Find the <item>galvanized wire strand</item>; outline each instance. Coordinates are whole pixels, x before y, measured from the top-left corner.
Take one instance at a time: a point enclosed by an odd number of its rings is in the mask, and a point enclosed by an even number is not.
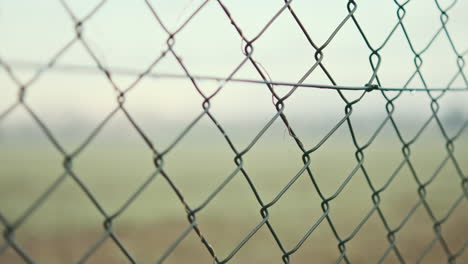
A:
[[[315,63],[297,83],[282,81],[263,80],[240,78],[226,78],[218,76],[198,75],[191,75],[193,79],[201,81],[214,81],[222,83],[226,83],[230,82],[235,83],[268,84],[279,87],[285,86],[288,87],[296,87],[313,88],[331,90],[363,90],[370,91],[374,90],[400,92],[427,92],[427,89],[433,91],[467,92],[468,88],[464,87],[443,88],[435,87],[425,88],[421,87],[415,88],[381,87],[374,85],[353,86],[304,83],[303,82],[307,77],[321,63]],[[186,75],[170,73],[154,72],[150,72],[153,67],[149,68],[142,73],[135,70],[120,67],[118,68],[108,68],[113,75],[132,76],[138,76],[157,80],[186,79]],[[49,71],[57,72],[61,72],[73,74],[95,74],[99,69],[90,66],[61,64],[49,69]],[[9,65],[14,66],[16,70],[35,70],[46,66],[37,63],[25,61],[10,61]],[[157,60],[155,60],[154,65],[166,56],[167,50],[165,50]],[[125,93],[136,85],[137,82],[131,85],[124,91]],[[457,72],[452,79],[456,79],[463,72]]]
[[[440,118],[441,98],[456,91],[463,97],[468,89],[468,79],[464,71],[468,49],[460,52],[447,26],[451,12],[457,5],[455,0],[444,8],[435,0],[434,4],[439,12],[440,25],[418,52],[407,29],[405,17],[410,10],[408,5],[412,0],[401,2],[395,0],[396,20],[378,44],[372,43],[356,15],[361,8],[357,1],[349,0],[342,7],[347,11],[322,43],[318,43],[296,11],[295,1],[285,0],[252,36],[248,37],[229,7],[232,3],[204,0],[181,22],[173,29],[160,16],[159,6],[148,0],[143,1],[154,19],[154,26],[163,30],[166,38],[164,47],[159,53],[151,54],[151,63],[141,70],[106,66],[92,48],[86,35],[87,21],[100,14],[102,6],[111,5],[113,1],[101,0],[84,17],[78,17],[72,7],[64,0],[60,3],[73,25],[74,36],[51,55],[45,64],[27,60],[8,60],[0,53],[0,68],[17,88],[17,99],[0,111],[0,124],[19,108],[23,109],[62,158],[63,170],[17,218],[11,221],[0,210],[0,224],[3,228],[4,243],[0,245],[0,257],[10,247],[25,263],[37,263],[15,238],[15,234],[31,216],[41,208],[68,177],[100,214],[103,226],[100,237],[87,247],[76,263],[86,263],[106,241],[111,240],[129,263],[139,263],[129,248],[113,229],[113,225],[141,196],[158,177],[162,177],[178,200],[187,219],[185,229],[174,237],[170,244],[154,262],[163,264],[192,232],[196,235],[214,263],[229,263],[262,227],[266,229],[273,240],[283,263],[293,263],[293,257],[319,228],[329,229],[335,241],[337,257],[335,263],[353,263],[347,247],[375,214],[386,231],[387,247],[376,263],[383,263],[393,253],[399,263],[409,263],[398,242],[400,232],[414,216],[418,209],[422,208],[431,224],[433,237],[418,256],[417,263],[422,262],[439,242],[448,263],[454,263],[467,250],[468,240],[459,248],[452,248],[442,231],[446,223],[468,199],[468,179],[454,150],[460,137],[468,126],[468,119],[451,134]],[[97,74],[104,77],[115,93],[115,105],[92,129],[74,150],[68,151],[52,129],[29,103],[27,95],[46,72],[57,72],[71,74]],[[151,153],[152,170],[112,213],[104,207],[80,175],[75,172],[73,162],[85,152],[116,114],[120,112]],[[208,120],[232,151],[233,163],[220,182],[197,204],[192,204],[165,166],[166,157],[172,154],[203,119]],[[136,120],[133,113],[126,106],[126,96],[136,90],[143,79],[169,80],[174,79],[188,80],[200,97],[201,109],[172,139],[164,148]],[[184,31],[209,3],[215,5],[244,45],[238,53],[243,56],[227,76],[194,75],[191,68],[183,62],[184,51],[177,50],[175,45]],[[240,177],[250,186],[246,194],[255,198],[258,212],[254,227],[246,231],[237,243],[223,257],[203,230],[197,217],[234,179]],[[260,89],[267,89],[273,99],[274,110],[262,127],[243,147],[236,146],[222,121],[212,109],[213,99],[230,83],[255,84]],[[269,201],[261,196],[250,171],[246,169],[245,155],[255,149],[258,143],[276,122],[280,122],[288,132],[299,153],[297,157],[303,163],[281,188]],[[298,80],[276,81],[256,54],[259,40],[274,26],[280,16],[288,17],[300,30],[314,55],[307,69]],[[300,88],[309,88],[333,90],[344,105],[339,120],[312,144],[306,144],[304,138],[292,124],[285,110],[292,103],[290,99]],[[301,178],[307,178],[311,191],[319,197],[317,203],[322,210],[292,246],[286,246],[271,219],[270,211]],[[361,87],[341,83],[325,62],[329,48],[346,24],[356,28],[360,39],[368,50],[370,75]],[[326,194],[317,179],[313,158],[337,132],[341,127],[350,135],[354,153],[355,163],[335,189]],[[341,221],[330,213],[335,210],[336,200],[358,175],[360,171],[367,185],[372,206],[347,233],[337,231],[337,222]],[[401,87],[387,87],[380,77],[380,70],[385,61],[382,51],[389,49],[388,44],[398,31],[402,32],[413,58],[414,70]],[[368,150],[383,133],[384,127],[389,127],[396,135],[403,160],[387,174],[383,185],[376,186],[375,177],[367,168]],[[389,213],[381,207],[382,196],[400,175],[403,168],[408,168],[416,187],[417,201],[393,227],[389,222]],[[431,88],[422,71],[425,66],[424,58],[438,38],[446,38],[455,57],[456,70],[446,86]],[[413,160],[412,149],[432,123],[442,135],[446,152],[441,162],[424,182]],[[394,116],[397,103],[406,92],[424,92],[429,100],[429,115],[415,133],[408,138],[403,135],[402,126]],[[449,164],[454,166],[460,185],[460,192],[441,217],[436,214],[427,197],[432,194],[427,188],[441,177],[441,171]],[[384,110],[386,114],[369,136],[362,141],[358,140],[357,122],[353,121],[354,107],[362,102],[372,91],[385,99]],[[94,64],[90,66],[57,63],[74,45],[81,45]],[[168,73],[155,69],[168,57],[172,58],[183,74]],[[307,78],[314,72],[323,72],[329,84],[306,83]],[[236,77],[245,66],[253,68],[258,79]],[[133,81],[126,87],[121,87],[113,80],[119,75],[132,77]],[[210,95],[203,91],[202,84],[207,81],[218,82],[216,89]],[[22,81],[16,73],[24,70],[34,70],[32,77]],[[407,88],[413,80],[419,80],[423,87]],[[464,87],[452,87],[456,79],[462,79]],[[288,91],[281,97],[277,92],[279,86]],[[343,91],[354,91],[353,99]]]
[[[429,42],[427,46],[423,50],[423,52],[428,49],[430,45],[434,42],[435,38],[437,37],[440,32],[440,30],[438,30],[434,36]],[[389,238],[391,238],[390,243],[391,241],[391,246],[389,249],[393,247],[395,247],[394,240],[394,232],[391,232],[389,229]],[[404,16],[400,16],[399,19],[399,23],[402,27],[404,31],[404,28],[402,22],[402,17]],[[441,167],[439,167],[434,174],[434,176],[430,179],[433,180],[441,168]],[[380,263],[386,257],[389,251],[390,250],[387,250],[384,255],[382,259],[381,257]],[[395,252],[401,261],[399,262],[404,262],[403,259],[400,258],[401,255],[396,251]],[[426,204],[424,199],[422,196],[420,201],[425,204]],[[427,121],[424,125],[422,131],[421,129],[421,133],[427,125],[428,123]],[[421,65],[416,65],[417,67],[417,72],[419,72],[418,67]],[[429,121],[433,119],[431,118],[435,116],[431,116],[430,120]],[[392,113],[393,111],[393,106],[391,111]],[[431,215],[429,207],[428,210]],[[404,219],[406,220],[403,222],[405,222],[409,219]],[[444,89],[446,90],[442,92],[446,92],[447,89]],[[418,203],[419,206],[422,203]],[[447,247],[446,249],[445,247],[446,251],[448,251]],[[413,76],[409,79],[413,78],[414,74]],[[383,214],[379,214],[382,216],[383,216]],[[408,218],[409,218],[410,214],[409,213]],[[372,60],[369,61],[372,63]],[[364,170],[365,175],[367,175],[365,172]],[[415,141],[413,140],[414,141],[410,143],[412,143]],[[413,211],[410,212],[414,212],[414,209]],[[419,57],[419,55],[416,56]],[[412,170],[413,172],[415,171],[413,170]],[[375,69],[374,66],[373,68]],[[449,87],[448,85],[447,88]],[[392,122],[393,124],[393,119]],[[441,166],[443,166],[442,164]],[[362,34],[362,31],[361,32]],[[408,40],[409,42],[409,39]],[[413,51],[414,53],[414,50]],[[422,79],[422,76],[421,77]],[[393,102],[393,99],[392,100]],[[387,228],[388,230],[388,227]]]

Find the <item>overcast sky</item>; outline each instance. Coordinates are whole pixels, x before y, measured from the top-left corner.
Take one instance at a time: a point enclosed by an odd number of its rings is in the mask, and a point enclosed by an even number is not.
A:
[[[124,68],[141,73],[166,47],[167,34],[162,30],[144,1],[110,0],[84,24],[84,38],[104,66],[111,68]],[[0,55],[23,81],[27,80],[33,71],[18,67],[15,63],[22,61],[44,64],[74,36],[72,20],[58,0],[0,0]],[[101,73],[52,71],[46,73],[28,89],[27,99],[31,106],[52,122],[63,122],[65,116],[85,120],[100,120],[116,106],[115,93],[106,78]],[[241,39],[217,2],[211,0],[175,38],[174,48],[191,74],[227,77],[244,58]],[[263,66],[273,81],[297,82],[314,63],[314,51],[287,9],[286,9],[254,44],[253,58]],[[144,117],[157,117],[164,120],[191,119],[201,111],[202,99],[188,81],[170,78],[152,79],[146,78],[128,94],[126,104],[131,112]],[[350,86],[363,86],[372,75],[369,59],[371,53],[353,22],[349,20],[323,51],[325,66],[339,85]],[[213,112],[225,119],[239,120],[261,118],[266,120],[275,114],[270,94],[265,85],[236,83],[228,83],[212,102]],[[323,1],[297,0],[292,2],[292,7],[317,45],[322,45],[347,14],[346,1]],[[402,31],[399,27],[380,53],[382,59],[379,77],[384,87],[402,87],[414,71],[414,57]],[[393,1],[359,0],[355,16],[373,47],[380,47],[397,21],[397,7]],[[335,91],[300,88],[286,103],[286,112],[299,117],[318,118],[343,115],[344,104]],[[429,87],[443,89],[457,71],[456,56],[447,39],[443,31],[421,57],[423,61],[422,72]],[[248,39],[255,37],[285,2],[278,0],[224,0],[226,6]],[[440,14],[434,1],[412,0],[406,7],[407,13],[403,21],[416,51],[421,51],[441,26]],[[199,0],[151,0],[153,7],[170,30],[177,28],[203,2]],[[460,1],[448,14],[450,18],[447,27],[457,50],[461,53],[468,49],[468,1]],[[428,114],[430,98],[424,93],[406,93],[396,104],[402,116]],[[59,65],[78,65],[95,67],[95,63],[80,43],[75,43],[59,60]],[[18,90],[1,69],[0,74],[0,112],[14,101]],[[385,112],[384,100],[378,91],[366,96],[359,108],[362,116]],[[467,111],[467,94],[462,92],[446,96],[441,102],[444,111],[452,110]],[[184,73],[173,57],[169,55],[154,68],[153,73]],[[67,1],[77,17],[82,17],[90,11],[97,1]],[[238,78],[260,79],[252,65],[248,63],[234,76]],[[304,83],[332,84],[318,68]],[[124,89],[137,77],[113,75],[119,88]],[[210,92],[218,86],[217,82],[199,81],[202,91]],[[408,87],[423,87],[422,82],[416,78]],[[458,78],[452,86],[467,87],[462,79]],[[359,92],[347,92],[349,99],[357,98]],[[281,94],[289,90],[284,87],[275,87]],[[22,114],[17,113],[12,119],[22,121]],[[443,8],[452,1],[439,1]]]

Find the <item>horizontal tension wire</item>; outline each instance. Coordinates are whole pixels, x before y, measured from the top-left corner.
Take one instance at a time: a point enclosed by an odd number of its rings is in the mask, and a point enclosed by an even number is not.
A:
[[[154,79],[162,79],[166,78],[171,79],[185,79],[191,77],[197,80],[203,81],[232,82],[260,84],[267,84],[279,86],[285,86],[323,89],[338,90],[354,90],[358,91],[367,90],[397,91],[416,92],[439,91],[464,92],[468,91],[468,88],[400,88],[378,87],[378,85],[350,86],[329,85],[323,84],[299,83],[276,81],[270,81],[240,78],[226,78],[214,76],[202,75],[192,75],[188,76],[183,74],[163,73],[147,73],[146,77]],[[29,70],[42,69],[46,68],[53,71],[76,73],[100,73],[99,69],[93,66],[67,64],[53,65],[47,65],[24,61],[13,61],[8,64],[19,70]],[[140,73],[131,69],[119,67],[115,68],[109,68],[109,72],[113,74],[135,76],[140,75]]]

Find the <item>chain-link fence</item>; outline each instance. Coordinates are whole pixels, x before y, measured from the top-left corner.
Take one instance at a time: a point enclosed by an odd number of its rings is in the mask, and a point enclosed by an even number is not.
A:
[[[186,221],[179,233],[168,235],[162,231],[154,236],[168,236],[169,245],[147,245],[161,250],[151,262],[162,263],[169,261],[176,251],[185,251],[190,256],[192,251],[181,245],[193,234],[212,263],[240,262],[234,258],[249,244],[272,243],[271,253],[253,248],[251,263],[261,261],[261,255],[276,255],[276,262],[316,263],[324,260],[319,254],[295,260],[295,256],[321,244],[318,229],[330,231],[334,242],[328,246],[334,253],[326,260],[338,263],[364,262],[375,263],[435,263],[441,261],[449,263],[462,263],[467,260],[468,235],[467,228],[468,177],[465,171],[466,154],[454,150],[463,149],[468,120],[464,111],[449,125],[441,114],[442,100],[450,95],[466,101],[468,82],[465,66],[466,43],[456,43],[451,28],[451,13],[462,8],[463,1],[428,1],[439,16],[436,29],[419,17],[421,29],[430,27],[431,34],[424,44],[416,48],[412,37],[419,32],[407,30],[406,17],[416,9],[410,7],[418,0],[394,1],[385,16],[392,14],[394,23],[378,30],[383,38],[371,41],[368,36],[369,24],[365,27],[360,23],[368,14],[359,13],[368,3],[357,1],[342,1],[333,4],[339,14],[347,11],[320,42],[314,34],[314,28],[331,28],[330,25],[303,23],[305,16],[317,16],[321,11],[320,3],[313,3],[305,11],[293,0],[264,3],[277,8],[272,12],[268,11],[268,21],[260,15],[253,18],[262,26],[253,34],[247,34],[249,26],[239,22],[235,1],[192,1],[187,15],[174,27],[166,23],[158,1],[141,1],[153,19],[153,26],[165,40],[162,50],[146,55],[153,60],[144,70],[107,66],[87,36],[88,24],[106,8],[115,4],[112,0],[96,2],[84,12],[77,13],[70,1],[56,1],[73,25],[73,37],[62,44],[58,50],[47,50],[49,58],[43,64],[32,58],[13,58],[0,47],[0,64],[4,74],[13,87],[16,94],[13,101],[2,99],[5,106],[0,113],[0,127],[8,129],[6,122],[19,111],[25,111],[33,124],[37,126],[60,156],[62,171],[59,176],[47,182],[48,186],[17,216],[10,215],[5,208],[0,208],[3,241],[0,245],[0,257],[7,263],[54,263],[39,259],[17,237],[24,224],[32,219],[62,187],[69,179],[92,204],[103,226],[99,236],[74,258],[68,258],[72,263],[88,263],[103,245],[111,241],[123,255],[122,263],[141,263],[133,247],[120,237],[114,226],[143,196],[155,179],[165,179],[157,184],[166,186],[182,206],[174,209],[184,213]],[[42,78],[50,72],[66,74],[95,74],[96,70],[105,78],[115,92],[116,104],[71,152],[28,98]],[[117,208],[111,210],[104,205],[75,166],[78,157],[85,156],[105,127],[119,114],[124,114],[128,126],[135,130],[144,142],[148,158],[152,157],[152,173],[131,192]],[[158,139],[141,125],[127,106],[127,98],[138,89],[141,82],[152,79],[190,81],[191,89],[197,92],[201,108],[196,116],[179,129],[173,140],[163,148]],[[200,190],[201,200],[194,203],[167,168],[166,161],[173,152],[184,151],[184,141],[205,119],[222,137],[233,162],[210,190]],[[187,65],[182,54],[177,49],[179,38],[207,8],[213,8],[224,20],[212,21],[229,25],[231,34],[241,42],[240,59],[225,77],[210,73],[194,74],[197,70]],[[237,144],[231,137],[232,132],[216,114],[216,98],[229,84],[249,85],[268,91],[268,101],[274,105],[266,122],[245,145]],[[199,217],[236,179],[248,185],[234,200],[247,196],[256,198],[250,202],[257,212],[248,229],[239,231],[242,239],[222,251],[205,231],[218,220],[217,216]],[[295,152],[291,158],[303,164],[293,173],[279,173],[270,177],[282,177],[282,186],[266,199],[246,159],[270,130],[278,123],[285,129],[283,140],[290,139]],[[306,70],[300,78],[280,81],[257,56],[257,45],[280,18],[289,21],[284,37],[292,49],[277,52],[294,55],[295,39],[288,39],[286,31],[299,29],[312,55]],[[340,105],[339,119],[312,144],[306,136],[300,136],[287,111],[291,99],[302,89],[337,94]],[[352,39],[366,46],[368,74],[360,86],[352,86],[339,80],[333,67],[327,66],[327,55],[345,27],[352,28]],[[329,174],[322,177],[338,177],[340,184],[331,186],[319,180],[315,159],[340,130],[344,131],[353,163],[345,176]],[[404,49],[410,52],[413,64],[397,65],[410,71],[400,87],[387,85],[380,75],[391,50],[392,40],[398,34],[404,37]],[[316,199],[302,201],[320,206],[307,217],[295,216],[278,223],[271,214],[286,195],[298,191],[292,189],[300,182],[308,187],[301,191],[316,195]],[[378,172],[370,172],[373,144],[383,136],[385,128],[396,136],[391,146],[399,149],[399,160],[392,168],[380,164]],[[339,209],[334,206],[347,189],[353,196],[362,191],[370,205],[359,213],[358,221],[345,233],[338,226],[349,220],[345,215],[357,210],[354,203],[339,217],[332,214]],[[399,101],[408,94],[413,95],[414,107],[422,106],[430,110],[429,116],[419,116],[414,135],[405,132],[405,125],[395,117]],[[443,143],[443,151],[425,153],[424,155],[441,155],[436,161],[427,158],[426,165],[432,170],[423,172],[415,163],[414,147],[432,126],[438,134],[429,136]],[[359,249],[362,256],[358,261],[350,255],[350,246],[369,223],[372,218],[384,231],[366,236],[366,240],[385,239],[384,248],[376,253],[377,257],[365,247]],[[376,107],[386,112],[382,119],[353,120],[355,109],[371,96],[380,100]],[[434,62],[438,70],[424,73],[426,56],[442,38],[446,43],[443,53],[450,67]],[[58,63],[74,46],[82,46],[95,65]],[[386,196],[394,182],[403,177],[405,169],[412,180],[410,191],[416,198],[414,203],[396,192]],[[424,223],[418,221],[416,226],[424,226],[426,237],[415,231],[410,244],[401,242],[409,222],[414,219],[417,212],[422,212]],[[279,225],[294,227],[296,221],[307,223],[300,236],[289,239],[277,229]],[[398,198],[398,204],[409,205],[395,221],[381,203]],[[174,59],[179,73],[167,73],[164,68],[154,72],[168,58]],[[199,39],[209,45],[220,40],[208,30],[198,33]],[[455,183],[445,192],[430,192],[436,181]],[[8,196],[11,191],[2,188],[2,207],[13,206],[18,202]],[[432,81],[437,73],[451,67],[456,70],[449,75],[441,73],[444,85]],[[256,78],[237,77],[243,69],[254,66]],[[179,159],[176,166],[206,167],[216,164],[187,164],[187,160]],[[324,75],[324,84],[307,82],[317,72]],[[5,188],[9,188],[8,179],[16,176],[3,171],[0,177]],[[373,122],[372,132],[364,138],[359,128]],[[465,24],[455,21],[454,31],[466,36]],[[339,159],[333,160],[341,150],[337,149],[328,162],[337,167],[343,166]],[[362,179],[362,189],[354,190],[349,186],[358,178]],[[264,241],[252,241],[261,231],[268,234]],[[126,86],[120,85],[119,76],[133,79]],[[233,210],[233,203],[221,206],[220,213]],[[17,148],[3,141],[7,155]],[[431,256],[437,247],[441,257],[434,262]],[[440,206],[437,201],[453,196],[457,197]],[[36,23],[21,14],[14,14],[27,23]],[[209,93],[203,86],[208,83],[217,85]],[[306,116],[306,121],[320,127],[320,122]],[[319,103],[317,111],[326,114],[325,106]],[[418,243],[425,245],[417,250],[410,247]],[[161,214],[153,207],[147,207],[155,215]],[[2,7],[6,10],[11,1],[4,1]],[[448,167],[453,168],[453,174],[443,172]],[[354,52],[354,45],[347,52],[351,57]],[[203,156],[203,147],[194,151]],[[360,75],[352,67],[349,74]],[[66,90],[68,85],[65,81],[60,88]],[[197,178],[197,171],[193,168],[192,177]],[[453,233],[461,242],[453,242]],[[22,71],[33,73],[25,78]],[[379,14],[372,14],[373,19],[379,19]],[[24,151],[31,151],[32,143]],[[16,166],[30,166],[19,162]],[[273,40],[268,46],[278,45]],[[7,158],[1,166],[7,167]],[[316,236],[318,240],[307,245]],[[153,32],[140,32],[149,36]],[[263,166],[274,166],[273,162]],[[445,230],[456,230],[449,234]]]

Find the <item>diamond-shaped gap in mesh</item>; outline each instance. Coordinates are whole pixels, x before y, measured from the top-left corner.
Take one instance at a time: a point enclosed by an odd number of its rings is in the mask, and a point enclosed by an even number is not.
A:
[[[279,1],[273,4],[269,1],[265,0],[256,1],[255,2],[247,1],[236,2],[236,4],[231,3],[227,1],[223,1],[222,3],[229,12],[232,19],[242,31],[243,35],[249,40],[257,36],[260,32],[279,10],[285,5],[283,2]],[[232,31],[234,34],[238,34],[236,29],[233,26]],[[284,16],[287,10],[283,10],[282,14],[279,16]],[[219,12],[225,13],[224,12],[220,5]],[[226,20],[230,21],[227,16],[226,15]],[[275,21],[271,26],[274,26]]]
[[[297,246],[304,236],[314,225],[320,221],[320,218],[323,214],[321,206],[321,200],[316,191],[307,173],[305,171],[296,181],[272,206],[268,208],[270,222],[286,251],[291,250]],[[276,174],[270,174],[272,180],[277,181],[276,186],[271,186],[270,194],[267,196],[266,203],[270,203],[275,198],[292,179],[295,173],[281,173],[277,172]],[[317,236],[316,228],[310,236]],[[321,224],[326,226],[325,219]],[[299,172],[300,165],[295,169]]]
[[[285,10],[282,15],[277,18],[275,22],[253,45],[253,51],[252,55],[254,59],[262,65],[273,81],[279,81],[293,83],[298,82],[303,76],[316,62],[314,58],[315,49],[310,45],[299,27],[291,16],[288,10]],[[317,67],[314,71],[321,73],[311,75],[317,76],[323,74],[322,70]],[[290,90],[287,88],[280,88],[278,92]]]
[[[46,125],[67,151],[72,152],[82,144],[85,139],[117,106],[116,94],[109,83],[104,76],[99,75],[75,74],[66,74],[51,71],[46,73],[31,86],[28,89],[26,95],[26,102]]]
[[[438,112],[438,116],[448,137],[452,137],[456,135],[465,124],[465,116],[468,111],[468,107],[466,101],[468,98],[468,94],[459,94],[447,92],[437,101],[440,107]],[[455,147],[460,144],[461,143],[455,143]]]
[[[440,12],[437,8],[435,2],[429,1],[411,1],[404,6],[406,13],[402,21],[405,28],[412,44],[416,52],[420,52],[430,41],[441,25],[440,18]],[[395,15],[397,17],[396,12]]]
[[[230,81],[226,83],[216,96],[212,98],[210,111],[221,124],[223,128],[232,141],[238,151],[242,151],[254,138],[269,121],[273,118],[276,113],[276,109],[272,102],[272,96],[267,86],[263,84],[243,83]],[[250,76],[247,78],[261,79],[259,75],[251,64],[247,63],[248,64],[241,68],[237,76]],[[216,87],[211,85],[207,87],[203,84],[203,89],[207,88]]]
[[[393,173],[401,165],[402,159],[401,144],[398,139],[391,124],[387,121],[380,131],[380,132],[373,140],[368,147],[362,150],[364,162],[363,163],[364,168],[370,179],[372,185],[377,190],[383,187],[390,179]],[[372,135],[368,135],[368,137],[363,140],[359,141],[361,147],[369,143]],[[361,126],[357,126],[356,129],[360,127]]]
[[[327,198],[334,194],[354,169],[356,168],[357,164],[354,154],[355,152],[355,148],[351,141],[348,127],[344,124],[338,128],[334,134],[330,137],[317,149],[310,154],[311,160],[310,168],[315,180],[323,195]],[[319,141],[317,141],[310,145],[310,149],[318,145]],[[319,140],[325,138],[324,134]],[[354,175],[353,178],[357,176],[358,175]]]
[[[428,121],[432,114],[430,106],[431,100],[424,91],[418,92],[403,91],[399,96],[397,92],[386,92],[386,95],[391,99],[397,96],[393,101],[393,107],[389,104],[389,110],[393,110],[392,116],[396,126],[402,137],[405,142],[412,140],[420,131]],[[411,86],[409,88],[422,87],[422,85],[419,85],[420,81],[415,79],[412,83],[419,83]],[[431,119],[430,123],[434,123],[436,121]],[[387,106],[379,106],[383,108]]]
[[[192,122],[201,122],[196,120],[202,114],[203,110],[202,104],[204,100],[188,77],[186,78],[145,78],[134,88],[130,90],[125,96],[126,100],[124,107],[149,139],[153,142],[156,149],[160,152],[164,151],[171,146]],[[159,66],[164,69],[170,68],[173,73],[179,73],[183,74],[180,65],[178,65],[172,55],[168,55],[169,57],[164,58],[154,71],[157,71]],[[199,88],[208,95],[212,93],[216,88],[212,82],[206,82],[196,81]],[[187,135],[191,135],[190,130]]]
[[[234,161],[235,155],[222,135],[209,118],[205,116],[191,129],[182,141],[165,156],[165,163],[166,171],[173,181],[178,187],[183,194],[190,206],[194,208],[199,206],[214,192],[218,189],[221,184],[231,176],[237,178],[242,177],[240,172],[232,176],[237,167]]]
[[[382,49],[378,52],[381,57],[380,65],[378,71],[378,77],[383,87],[399,88],[403,88],[409,77],[415,72],[414,59],[414,55],[408,45],[405,36],[401,27],[398,27],[391,37]],[[386,95],[391,98],[397,95],[396,93],[390,92],[385,92]],[[375,67],[377,64],[377,57],[373,56],[372,59]],[[419,88],[424,87],[419,83],[415,85]],[[379,43],[381,46],[383,43]]]
[[[347,183],[344,188],[335,198],[328,202],[329,206],[329,216],[337,232],[343,240],[345,239],[353,233],[364,220],[364,218],[369,212],[373,206],[372,200],[370,198],[372,193],[366,185],[366,181],[362,172],[357,171]]]
[[[421,55],[422,63],[420,70],[424,78],[428,88],[446,88],[448,83],[450,82],[453,77],[459,70],[457,62],[457,55],[454,51],[446,35],[442,33],[437,37],[429,48]]]
[[[337,85],[348,86],[356,86],[361,87],[368,83],[373,72],[369,60],[370,50],[365,43],[353,22],[349,19],[327,45],[323,50],[323,64],[336,83]],[[350,90],[349,96],[357,98],[360,94]],[[327,37],[331,36],[332,32],[327,32]],[[332,84],[328,79],[326,84]],[[319,43],[320,46],[325,43]]]
[[[143,263],[152,263],[163,255],[166,250],[172,245],[188,226],[187,215],[183,206],[176,194],[161,174],[158,174],[133,201],[113,222],[113,229],[120,240],[136,260]],[[137,181],[138,187],[132,190],[132,194],[150,178],[150,175],[146,175],[146,179]],[[122,198],[130,199],[130,193]]]
[[[229,21],[216,2],[208,2],[203,8],[187,25],[182,31],[175,36],[174,51],[182,58],[185,65],[193,75],[202,75],[217,76],[226,78],[241,62],[245,57],[243,49],[241,45],[241,38],[233,28]],[[209,37],[203,36],[204,32],[209,32]]]
[[[345,244],[346,248],[346,255],[350,261],[358,263],[377,263],[380,258],[385,252],[389,245],[387,238],[387,232],[384,227],[376,210],[373,214],[350,240]],[[365,217],[365,214],[361,215]],[[363,254],[364,251],[367,254]]]
[[[272,200],[304,165],[301,158],[302,154],[295,144],[290,138],[280,120],[276,120],[251,149],[243,156],[244,166],[246,168],[262,197],[264,197],[266,203]]]
[[[302,159],[302,153],[296,144],[284,130],[284,124],[278,119],[266,132],[253,148],[248,152],[244,156],[245,167],[252,179],[265,204],[273,202],[282,190],[288,185],[304,166]],[[310,228],[312,220],[317,218],[316,214],[321,212],[319,199],[307,173],[305,171],[288,190],[268,209],[270,216],[270,220],[279,237],[286,248],[292,248],[299,240],[307,229]],[[295,219],[295,224],[291,226],[291,219]]]
[[[197,213],[197,222],[207,241],[213,246],[217,256],[221,259],[226,258],[249,233],[256,228],[262,220],[260,213],[260,206],[253,192],[246,179],[242,174],[238,174],[219,192],[215,198],[208,202],[206,206]],[[257,185],[247,167],[245,167],[255,186]],[[210,225],[213,221],[219,225]],[[231,231],[236,229],[236,233]]]
[[[357,7],[354,16],[369,42],[375,48],[380,47],[389,35],[396,24],[397,24],[398,20],[395,14],[397,10],[393,2],[388,2],[378,3],[371,0],[367,0],[356,3]]]
[[[127,198],[130,194],[154,169],[154,165],[152,159],[152,152],[126,118],[122,112],[118,112],[103,128],[84,150],[74,160],[73,167],[76,174],[87,186],[106,210],[112,212],[118,208]]]
[[[16,2],[2,5],[2,23],[0,27],[0,31],[2,35],[2,47],[0,51],[2,56],[6,56],[6,60],[10,59],[28,61],[43,62],[47,59],[55,52],[64,47],[73,37],[74,33],[69,17],[59,2],[52,1],[43,3],[24,1],[14,1]]]
[[[379,91],[375,91],[370,93],[365,94],[363,98],[357,103],[352,106],[352,113],[350,117],[357,143],[361,147],[363,147],[370,142],[370,148],[379,138],[382,142],[387,138],[391,137],[393,141],[398,141],[398,139],[394,137],[395,133],[392,129],[390,120],[385,121],[388,116],[385,106],[387,101],[385,99]],[[363,92],[354,92],[358,94]],[[367,149],[363,150],[365,154]]]
[[[467,229],[468,217],[468,202],[466,198],[461,198],[463,199],[457,206],[454,210],[448,217],[441,225],[441,233],[447,243],[449,247],[452,252],[456,252],[462,248],[466,242]],[[448,206],[446,209],[445,216],[450,212]],[[451,201],[453,202],[450,206],[455,204],[457,201]],[[459,198],[462,193],[461,189],[460,191]]]
[[[284,103],[284,113],[287,118],[289,124],[298,138],[301,140],[304,145],[305,149],[310,149],[316,146],[334,127],[339,125],[340,121],[344,118],[344,112],[345,104],[335,91],[329,90],[323,90],[312,88],[305,88],[298,88]],[[299,149],[293,138],[290,136],[287,128],[281,119],[278,129],[282,132],[282,140],[297,149]],[[290,88],[283,87],[275,88],[283,94],[289,92]],[[343,129],[333,135],[339,134],[338,137],[342,137],[346,130]],[[346,127],[346,123],[342,123],[340,127]]]
[[[447,155],[447,151],[445,146],[447,141],[443,136],[435,120],[434,119],[417,139],[410,147],[411,150],[410,159],[420,181],[424,183],[430,179],[436,170]],[[436,178],[455,179],[454,177],[447,177],[442,171],[442,175],[437,176]],[[450,166],[452,164],[447,163],[446,166]]]
[[[60,154],[46,137],[42,131],[24,108],[20,107],[9,114],[1,123],[0,159],[2,164],[0,171],[1,176],[0,181],[1,190],[0,193],[0,207],[4,216],[11,221],[14,221],[24,213],[34,200],[38,198],[51,183],[59,176],[62,171],[62,158]]]
[[[370,175],[371,179],[373,180],[380,176],[385,179],[379,184],[375,184],[377,189],[382,191],[379,193],[380,201],[378,204],[383,216],[391,231],[392,230],[398,227],[411,212],[411,211],[418,202],[420,198],[417,192],[418,188],[407,164],[405,164],[398,170],[400,163],[396,166],[388,167],[382,171],[380,175],[375,173]],[[403,161],[403,157],[401,157],[399,161]],[[398,238],[397,240],[397,246],[398,244]]]
[[[156,24],[153,15],[148,9],[144,1],[130,4],[130,2],[117,2],[103,6],[98,12],[95,17],[85,24],[83,32],[84,39],[99,60],[104,66],[109,68],[111,73],[113,68],[123,68],[134,71],[138,74],[146,70],[149,65],[157,58],[166,47],[166,43],[167,35],[160,26]],[[130,84],[136,76],[127,80],[115,80],[119,86],[126,86]]]
[[[40,263],[64,263],[76,261],[81,257],[94,242],[98,240],[102,231],[102,225],[104,218],[95,207],[77,184],[68,176],[60,186],[44,201],[36,212],[29,216],[22,226],[17,231],[17,240],[30,254],[33,259]]]
[[[411,216],[407,222],[395,233],[395,240],[399,250],[402,256],[406,262],[410,263],[414,263],[423,252],[425,248],[430,242],[434,238],[433,225],[432,221],[428,215],[426,210],[422,204],[421,204]],[[399,226],[392,226],[393,229]]]
[[[461,185],[462,180],[451,160],[448,160],[446,164],[443,166],[438,175],[431,183],[427,185],[426,190],[427,191],[426,200],[431,208],[436,218],[439,219],[445,216],[445,215],[454,202],[458,199],[463,192]],[[443,162],[439,161],[437,165],[441,164]]]

